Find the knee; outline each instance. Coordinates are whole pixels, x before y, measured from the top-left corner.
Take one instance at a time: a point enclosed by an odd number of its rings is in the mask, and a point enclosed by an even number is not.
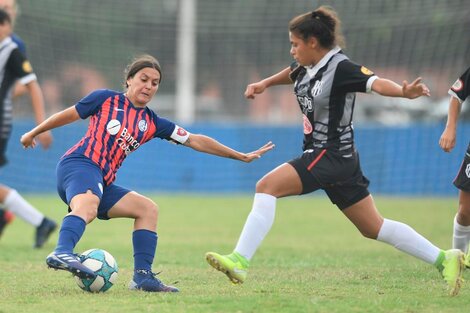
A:
[[[363,237],[370,239],[376,240],[378,237],[378,231],[370,230],[360,230],[361,233]]]
[[[269,193],[269,185],[266,178],[264,177],[263,176],[256,184],[256,193]]]
[[[466,206],[465,207],[462,203],[459,205],[459,209],[457,215],[457,220],[460,224],[465,225],[470,225],[470,207]]]
[[[145,218],[151,220],[156,221],[158,218],[159,209],[157,204],[151,200],[149,199],[147,200],[143,206],[143,210],[144,216]]]
[[[94,220],[97,216],[97,208],[91,207],[76,207],[72,209],[72,213],[84,219],[87,224]]]

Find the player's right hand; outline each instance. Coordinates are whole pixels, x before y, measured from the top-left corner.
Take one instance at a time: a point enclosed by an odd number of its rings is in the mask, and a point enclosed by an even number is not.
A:
[[[250,99],[254,99],[256,94],[261,94],[266,88],[265,84],[264,84],[261,82],[256,82],[258,83],[254,83],[250,84],[247,86],[244,94],[246,98]]]

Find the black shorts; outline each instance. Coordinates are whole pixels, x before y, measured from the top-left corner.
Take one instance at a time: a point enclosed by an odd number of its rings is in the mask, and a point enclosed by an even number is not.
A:
[[[453,183],[459,189],[468,192],[470,192],[470,144],[469,144],[463,161],[459,171]]]
[[[345,158],[337,152],[329,150],[307,150],[298,158],[287,162],[295,168],[301,179],[303,187],[302,194],[310,193],[319,189],[323,189],[327,194],[333,204],[335,204],[342,210],[354,204],[368,196],[370,194],[368,190],[369,180],[363,174],[360,165],[358,153],[353,151],[352,157]]]

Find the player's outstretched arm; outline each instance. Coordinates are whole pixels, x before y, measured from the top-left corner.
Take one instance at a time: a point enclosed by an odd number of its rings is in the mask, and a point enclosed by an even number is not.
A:
[[[222,157],[230,158],[248,163],[254,160],[260,158],[264,154],[269,151],[273,149],[275,145],[271,142],[267,143],[258,149],[252,152],[246,153],[239,152],[220,143],[214,139],[210,137],[203,135],[195,134],[191,134],[187,140],[184,145],[198,151]]]
[[[379,78],[374,81],[372,85],[372,90],[379,94],[384,96],[395,97],[401,97],[410,99],[414,99],[423,96],[430,96],[430,92],[428,87],[422,82],[422,78],[418,77],[411,83],[409,83],[405,80],[401,86],[394,82],[388,79]]]
[[[451,96],[448,113],[448,117],[445,129],[442,134],[440,138],[439,143],[440,147],[446,152],[450,152],[455,146],[456,138],[456,131],[457,127],[458,119],[461,109],[461,104],[459,100],[455,97]]]
[[[28,132],[22,135],[20,141],[24,148],[30,147],[34,148],[36,144],[35,137],[41,134],[50,130],[64,125],[69,124],[81,118],[80,117],[74,105],[64,110],[54,114],[41,123],[37,126]]]
[[[273,75],[258,82],[250,84],[246,87],[245,93],[245,97],[249,99],[254,99],[256,95],[264,92],[266,88],[277,85],[287,84],[291,84],[292,82],[289,76],[290,68],[289,67],[284,69],[278,73]]]

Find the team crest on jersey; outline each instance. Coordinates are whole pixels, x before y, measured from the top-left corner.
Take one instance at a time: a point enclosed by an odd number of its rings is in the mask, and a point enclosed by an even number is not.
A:
[[[468,178],[470,178],[470,164],[467,164],[466,171],[465,172]]]
[[[31,73],[33,70],[31,65],[29,61],[24,61],[22,65],[22,67],[23,71],[27,73]]]
[[[458,92],[458,91],[462,90],[463,86],[463,83],[461,79],[457,79],[453,85],[452,85],[451,89]]]
[[[361,68],[361,72],[365,75],[373,75],[373,72],[367,68],[363,66]]]
[[[141,132],[145,132],[148,128],[148,125],[146,121],[144,120],[140,120],[138,123],[138,127]]]
[[[321,94],[322,90],[322,81],[319,81],[317,80],[314,85],[311,92],[312,92],[312,96],[315,97]]]

